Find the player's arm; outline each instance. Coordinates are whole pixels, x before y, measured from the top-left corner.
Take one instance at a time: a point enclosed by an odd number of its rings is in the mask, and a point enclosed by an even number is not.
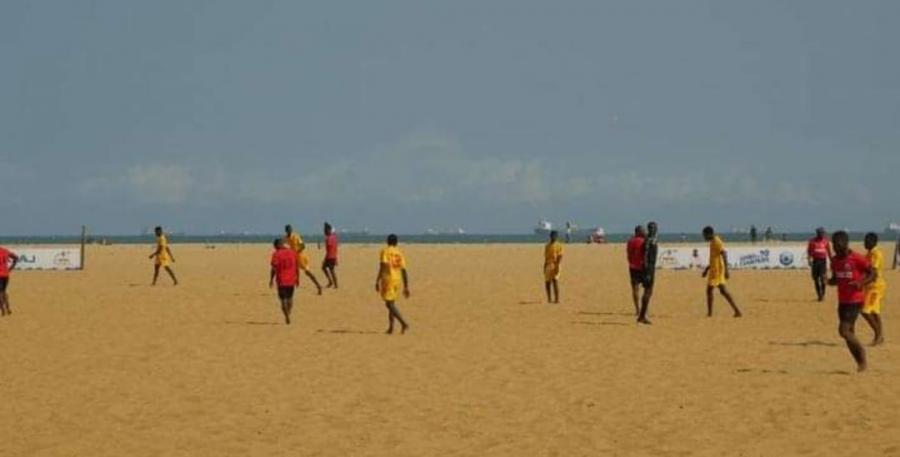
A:
[[[381,262],[379,265],[379,269],[375,281],[375,290],[380,292],[380,279],[385,276],[386,276],[390,267],[387,263]]]
[[[706,277],[708,274],[708,270],[709,272],[710,267],[708,264],[704,269],[701,275],[701,277]]]
[[[9,268],[10,270],[14,270],[19,260],[18,256],[12,253],[9,253],[9,257],[12,261],[12,262]]]
[[[407,299],[410,295],[410,292],[408,282],[408,276],[407,271],[404,267],[401,271],[404,290],[404,295]]]
[[[721,254],[723,260],[724,266],[724,274],[726,279],[730,279],[730,272],[727,254],[727,251],[723,250]]]
[[[270,268],[269,286],[271,289],[274,285],[274,281],[276,276],[276,269],[274,265],[273,264]]]
[[[829,262],[833,257],[833,253],[830,242],[829,244],[828,242],[826,245],[827,254]]]
[[[171,249],[167,246],[165,248],[170,260],[175,263],[175,259],[173,254],[172,253]]]
[[[152,258],[157,257],[162,253],[162,249],[161,245],[157,244],[156,251],[155,249],[154,253],[149,256],[150,259],[154,259]]]

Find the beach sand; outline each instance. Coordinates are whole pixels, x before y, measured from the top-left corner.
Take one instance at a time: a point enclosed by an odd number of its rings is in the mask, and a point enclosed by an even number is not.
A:
[[[870,372],[860,375],[836,331],[835,291],[831,288],[826,303],[815,303],[807,271],[736,271],[729,285],[746,316],[736,320],[719,296],[715,318],[705,318],[704,283],[697,272],[660,271],[649,328],[634,325],[623,246],[568,245],[565,255],[560,306],[543,303],[541,245],[401,245],[409,260],[412,296],[398,305],[413,326],[409,335],[385,336],[386,313],[373,288],[379,246],[341,246],[340,289],[316,297],[307,281],[297,295],[293,326],[283,325],[275,294],[267,286],[269,247],[262,245],[224,245],[212,250],[200,246],[172,245],[182,285],[173,288],[165,275],[155,289],[150,287],[150,246],[89,247],[85,272],[15,272],[10,287],[14,315],[0,321],[0,456],[507,456],[649,456],[900,455],[900,329],[893,317],[900,304],[900,273],[887,272],[886,345],[869,350]],[[872,339],[868,326],[861,319],[856,328],[864,342]],[[310,251],[314,265],[321,261],[322,251]]]

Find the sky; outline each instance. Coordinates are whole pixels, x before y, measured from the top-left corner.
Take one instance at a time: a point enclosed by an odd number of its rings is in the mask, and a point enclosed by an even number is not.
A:
[[[542,218],[620,231],[654,218],[665,232],[695,231],[708,224],[724,227],[755,225],[805,231],[817,226],[877,230],[900,217],[897,176],[900,168],[900,26],[900,2],[893,1],[561,0],[348,1],[120,0],[71,2],[6,0],[0,8],[0,235],[74,234],[83,223],[95,233],[134,234],[153,224],[191,233],[242,232],[276,233],[287,222],[308,232],[327,220],[339,228],[405,233],[461,227],[472,233],[524,233]]]

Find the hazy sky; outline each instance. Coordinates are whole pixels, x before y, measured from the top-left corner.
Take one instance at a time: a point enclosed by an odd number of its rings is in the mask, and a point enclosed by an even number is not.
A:
[[[275,232],[288,221],[308,231],[327,218],[340,227],[418,233],[427,228],[465,227],[471,232],[523,232],[542,217],[621,230],[653,217],[668,231],[693,231],[708,223],[724,227],[752,223],[802,230],[822,223],[831,227],[882,228],[888,220],[900,219],[900,58],[900,1],[533,1],[529,0],[423,1],[29,1],[5,0],[0,11],[0,235],[71,233],[84,222],[98,232],[130,234],[156,222],[186,232],[243,231]]]

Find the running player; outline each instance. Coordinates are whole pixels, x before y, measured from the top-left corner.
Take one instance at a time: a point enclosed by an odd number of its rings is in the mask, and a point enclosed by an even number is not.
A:
[[[882,321],[881,320],[881,308],[887,285],[883,275],[884,263],[884,257],[882,252],[877,246],[879,240],[877,233],[871,232],[866,234],[864,242],[865,247],[868,251],[867,258],[870,263],[875,278],[874,282],[867,284],[864,290],[865,298],[864,305],[861,312],[863,317],[874,331],[874,336],[872,346],[876,346],[884,342]]]
[[[809,266],[810,266],[818,301],[820,302],[824,300],[826,289],[826,281],[828,260],[833,256],[831,245],[826,236],[826,232],[824,228],[820,227],[816,229],[816,237],[809,239],[807,251]]]
[[[732,308],[736,319],[742,316],[742,314],[726,287],[726,283],[730,276],[727,255],[723,242],[720,237],[716,235],[712,227],[708,226],[703,229],[702,233],[705,240],[709,242],[709,264],[705,269],[702,276],[707,278],[707,287],[706,291],[707,301],[708,317],[711,317],[713,313],[714,290],[718,289],[720,293],[726,300]]]
[[[4,316],[12,314],[8,295],[7,291],[9,283],[11,270],[14,270],[18,262],[19,258],[18,256],[6,249],[0,246],[0,316]]]
[[[545,287],[548,303],[559,303],[559,287],[558,282],[560,275],[560,268],[563,255],[563,246],[558,240],[558,232],[554,230],[549,233],[549,241],[545,246],[544,276],[545,278]],[[551,288],[553,293],[551,295]]]
[[[152,283],[153,287],[157,284],[160,268],[164,268],[172,280],[174,285],[178,286],[178,281],[170,265],[176,261],[170,249],[168,243],[167,238],[161,226],[157,226],[154,230],[156,238],[156,250],[148,258],[155,259],[154,272]]]
[[[322,288],[314,275],[309,269],[309,260],[305,253],[305,245],[299,233],[295,232],[290,224],[285,226],[285,234],[284,241],[296,255],[297,259],[298,276],[301,269],[305,274],[313,283],[317,287],[318,295],[322,295]]]
[[[332,226],[327,221],[324,225],[324,230],[326,254],[322,265],[322,269],[328,281],[326,288],[338,288],[338,281],[335,270],[338,263],[338,240]]]
[[[273,243],[274,249],[270,262],[271,269],[270,270],[269,287],[272,288],[277,282],[278,290],[278,295],[280,302],[287,326],[291,323],[290,317],[293,305],[293,298],[295,287],[299,284],[299,280],[297,264],[297,256],[292,250],[287,247],[282,239],[275,239]]]
[[[379,269],[375,284],[375,290],[380,293],[388,312],[389,326],[385,334],[392,334],[394,329],[394,321],[397,320],[401,325],[401,333],[405,333],[410,327],[400,313],[396,306],[396,302],[399,298],[402,284],[402,293],[405,298],[410,298],[410,291],[408,285],[408,277],[405,257],[398,247],[398,237],[392,233],[387,239],[387,246],[380,251]]]
[[[875,281],[875,275],[867,258],[849,249],[849,237],[846,231],[838,231],[832,235],[832,242],[835,252],[831,262],[832,276],[829,281],[830,285],[838,286],[838,298],[839,334],[845,341],[857,365],[858,371],[865,371],[867,367],[866,354],[865,349],[859,341],[855,334],[855,323],[864,304],[865,298],[864,287]]]
[[[635,316],[640,316],[640,288],[644,281],[644,262],[645,258],[644,251],[644,247],[646,240],[646,234],[642,225],[637,225],[634,230],[634,234],[628,241],[626,245],[626,255],[628,263],[633,303],[635,310]]]
[[[658,230],[657,222],[650,221],[647,225],[647,238],[643,246],[643,272],[644,274],[642,283],[644,288],[644,292],[641,303],[641,308],[638,317],[637,322],[643,324],[651,324],[647,317],[650,301],[653,295],[655,280],[656,265],[658,254],[658,240],[657,236]]]

